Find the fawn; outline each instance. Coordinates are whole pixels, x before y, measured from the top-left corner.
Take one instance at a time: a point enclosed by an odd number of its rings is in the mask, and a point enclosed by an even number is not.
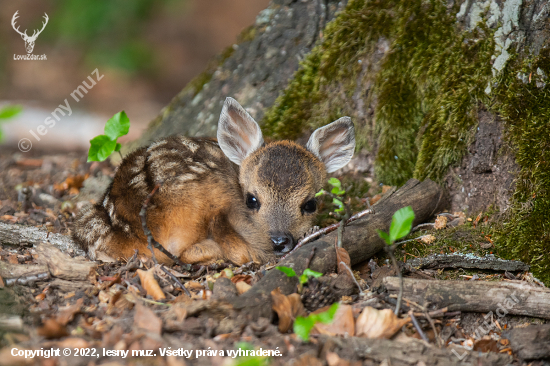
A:
[[[292,141],[278,141],[265,144],[259,125],[233,98],[226,98],[218,124],[217,139],[174,136],[162,139],[130,153],[121,163],[110,186],[99,203],[83,207],[76,221],[73,238],[94,260],[99,250],[113,257],[131,257],[136,249],[141,253],[148,254],[147,243],[140,221],[139,213],[146,198],[158,182],[162,184],[151,200],[147,212],[147,224],[155,240],[184,263],[209,264],[221,259],[239,265],[252,261],[263,263],[293,249],[296,240],[310,229],[317,210],[315,195],[324,185],[327,174],[345,166],[353,156],[355,145],[354,126],[349,117],[344,117],[313,132],[305,148]],[[161,262],[169,262],[167,257],[155,249],[155,256]]]

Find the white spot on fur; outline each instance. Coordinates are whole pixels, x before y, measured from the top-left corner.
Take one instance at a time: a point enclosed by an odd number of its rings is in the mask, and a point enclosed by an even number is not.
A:
[[[142,155],[141,155],[137,157],[136,158],[134,162],[134,166],[130,168],[130,172],[136,174],[142,171],[144,167],[145,159],[146,158]]]
[[[215,147],[211,145],[207,144],[206,146],[205,144],[205,149],[206,149],[208,153],[216,158],[221,158],[222,154],[222,152],[220,148],[219,147]]]
[[[154,143],[150,145],[147,149],[148,153],[149,152],[157,148],[158,147],[165,145],[168,141],[166,140],[161,140],[159,141]]]
[[[160,150],[156,150],[150,153],[147,159],[147,161],[155,160],[171,154],[176,154],[180,152],[176,149],[158,149]]]
[[[199,148],[199,145],[185,137],[180,137],[180,142],[185,146],[193,153]]]
[[[191,165],[190,164],[189,169],[199,174],[206,172],[206,170],[203,166],[202,168],[199,164],[201,163],[196,163],[197,165]]]
[[[217,168],[217,166],[214,162],[210,161],[207,161],[206,164],[211,168]]]
[[[140,186],[145,183],[146,174],[143,172],[134,177],[128,184],[131,186],[136,186],[136,187]]]

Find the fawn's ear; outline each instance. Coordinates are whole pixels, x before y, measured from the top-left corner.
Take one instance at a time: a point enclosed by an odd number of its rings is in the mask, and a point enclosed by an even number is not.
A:
[[[217,137],[219,145],[226,156],[233,162],[240,165],[244,158],[263,145],[264,141],[260,127],[238,102],[232,98],[228,97],[224,103],[218,124]]]
[[[355,136],[354,125],[349,117],[341,117],[341,118],[329,124],[314,131],[309,140],[306,147],[309,151],[316,155],[325,165],[328,173],[334,172],[347,164],[351,159],[354,153],[355,145]]]

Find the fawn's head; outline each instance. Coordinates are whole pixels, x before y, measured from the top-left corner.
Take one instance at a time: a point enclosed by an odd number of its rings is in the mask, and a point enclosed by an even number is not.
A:
[[[259,126],[249,114],[232,98],[227,98],[220,117],[217,134],[219,145],[226,156],[240,167],[240,175],[239,179],[243,195],[243,204],[246,208],[249,235],[261,246],[272,249],[279,256],[291,250],[299,237],[311,228],[317,211],[315,195],[324,185],[327,173],[333,172],[347,164],[353,155],[355,146],[354,127],[349,117],[343,117],[332,123],[313,132],[305,148],[291,141],[279,141],[265,144]]]

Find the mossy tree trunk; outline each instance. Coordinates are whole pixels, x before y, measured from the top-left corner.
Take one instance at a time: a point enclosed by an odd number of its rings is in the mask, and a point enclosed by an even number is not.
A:
[[[356,124],[358,145],[374,156],[377,181],[398,186],[411,177],[422,179],[427,177],[448,185],[454,208],[476,212],[492,207],[501,211],[502,222],[492,228],[500,254],[530,262],[535,273],[548,283],[550,279],[550,223],[546,218],[550,208],[550,89],[547,79],[550,72],[550,55],[548,47],[550,1],[546,0],[467,0],[463,1],[423,0],[350,0],[346,3],[327,0],[291,1],[276,0],[262,13],[238,46],[231,47],[220,60],[181,92],[137,143],[142,145],[153,138],[176,133],[214,135],[219,111],[225,96],[235,97],[261,122],[265,133],[274,138],[296,138],[343,115],[350,115]]]

